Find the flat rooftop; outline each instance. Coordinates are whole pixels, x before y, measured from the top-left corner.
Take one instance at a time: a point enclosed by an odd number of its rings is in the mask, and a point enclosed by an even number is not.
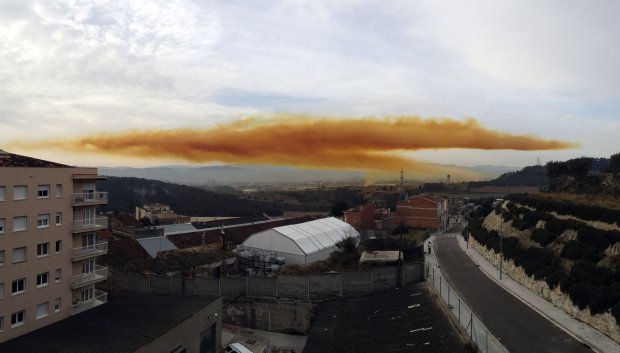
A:
[[[395,262],[399,260],[399,250],[394,251],[390,250],[385,250],[383,251],[366,251],[362,252],[359,262],[361,263],[368,262]],[[402,257],[402,253],[401,251],[401,259]]]
[[[79,352],[100,353],[130,353],[151,342],[190,317],[214,301],[208,298],[155,295],[141,295],[131,294],[109,302],[105,304],[6,342],[0,344],[0,352],[23,353],[41,352],[52,353],[75,353]]]
[[[304,353],[341,352],[390,352],[428,352],[441,353],[466,352],[465,343],[443,309],[438,305],[436,296],[430,292],[426,284],[418,283],[398,289],[392,289],[366,295],[338,299],[321,303],[315,312]]]

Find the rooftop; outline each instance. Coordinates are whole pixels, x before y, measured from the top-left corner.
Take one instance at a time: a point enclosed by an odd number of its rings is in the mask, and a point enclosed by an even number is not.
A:
[[[154,295],[129,295],[95,308],[9,341],[0,344],[0,352],[24,353],[28,352],[65,353],[85,352],[96,353],[130,353],[154,340],[187,319],[206,306],[212,303],[213,299],[194,297],[185,297]]]
[[[57,163],[34,158],[16,154],[11,153],[0,150],[0,167],[25,167],[48,168],[74,168],[70,166]]]
[[[445,312],[438,306],[436,297],[430,292],[426,284],[421,283],[362,296],[334,300],[321,303],[315,312],[304,353],[335,352],[437,352],[467,352],[463,341]]]
[[[366,251],[362,252],[359,262],[394,262],[399,260],[399,250],[394,251],[388,250],[383,251]],[[401,254],[402,257],[402,251]]]

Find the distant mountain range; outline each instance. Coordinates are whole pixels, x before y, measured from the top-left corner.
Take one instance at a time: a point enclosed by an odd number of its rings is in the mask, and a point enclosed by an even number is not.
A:
[[[203,166],[199,167],[185,166],[168,166],[141,168],[122,167],[118,168],[99,168],[100,174],[108,176],[144,178],[190,185],[221,185],[283,182],[330,182],[359,181],[364,179],[364,174],[360,172],[335,170],[312,170],[282,167],[270,167],[246,165],[230,165],[228,166]],[[519,170],[520,168],[501,166],[475,166],[477,167],[464,168],[477,172],[485,179],[492,179],[504,173]]]

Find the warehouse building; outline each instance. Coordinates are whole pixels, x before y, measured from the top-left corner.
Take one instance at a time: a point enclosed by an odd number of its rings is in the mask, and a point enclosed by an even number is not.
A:
[[[303,223],[272,228],[252,235],[243,243],[243,247],[262,253],[285,258],[286,265],[295,264],[306,264],[327,259],[331,253],[337,249],[336,243],[348,237],[359,239],[359,234],[351,225],[336,218],[331,217],[311,221]]]

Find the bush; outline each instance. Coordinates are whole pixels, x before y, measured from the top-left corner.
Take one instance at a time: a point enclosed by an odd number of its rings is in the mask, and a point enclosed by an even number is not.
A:
[[[594,293],[591,298],[589,305],[592,314],[604,313],[605,312],[617,303],[620,298],[618,294],[613,292],[610,287],[604,286],[599,286]]]
[[[595,291],[595,287],[591,283],[585,282],[580,282],[572,285],[568,290],[568,294],[574,304],[578,306],[581,309],[585,309],[589,304],[593,296]]]
[[[583,242],[591,245],[601,250],[605,250],[606,249],[620,240],[620,232],[616,231],[606,231],[595,228],[588,226],[582,226],[578,231],[578,235],[577,239]]]
[[[551,289],[553,289],[558,286],[561,282],[567,278],[567,274],[560,268],[559,267],[555,267],[552,272],[548,274],[545,278],[546,283],[548,284]]]
[[[618,301],[611,309],[611,313],[614,317],[616,321],[617,324],[620,324],[620,301]]]
[[[600,261],[601,257],[600,251],[594,247],[591,246],[586,243],[576,240],[571,240],[565,244],[560,255],[565,258],[573,260],[584,260],[593,263]]]
[[[551,243],[557,238],[557,234],[552,233],[544,229],[537,229],[533,231],[531,235],[531,239],[537,242],[543,246],[545,246]]]

